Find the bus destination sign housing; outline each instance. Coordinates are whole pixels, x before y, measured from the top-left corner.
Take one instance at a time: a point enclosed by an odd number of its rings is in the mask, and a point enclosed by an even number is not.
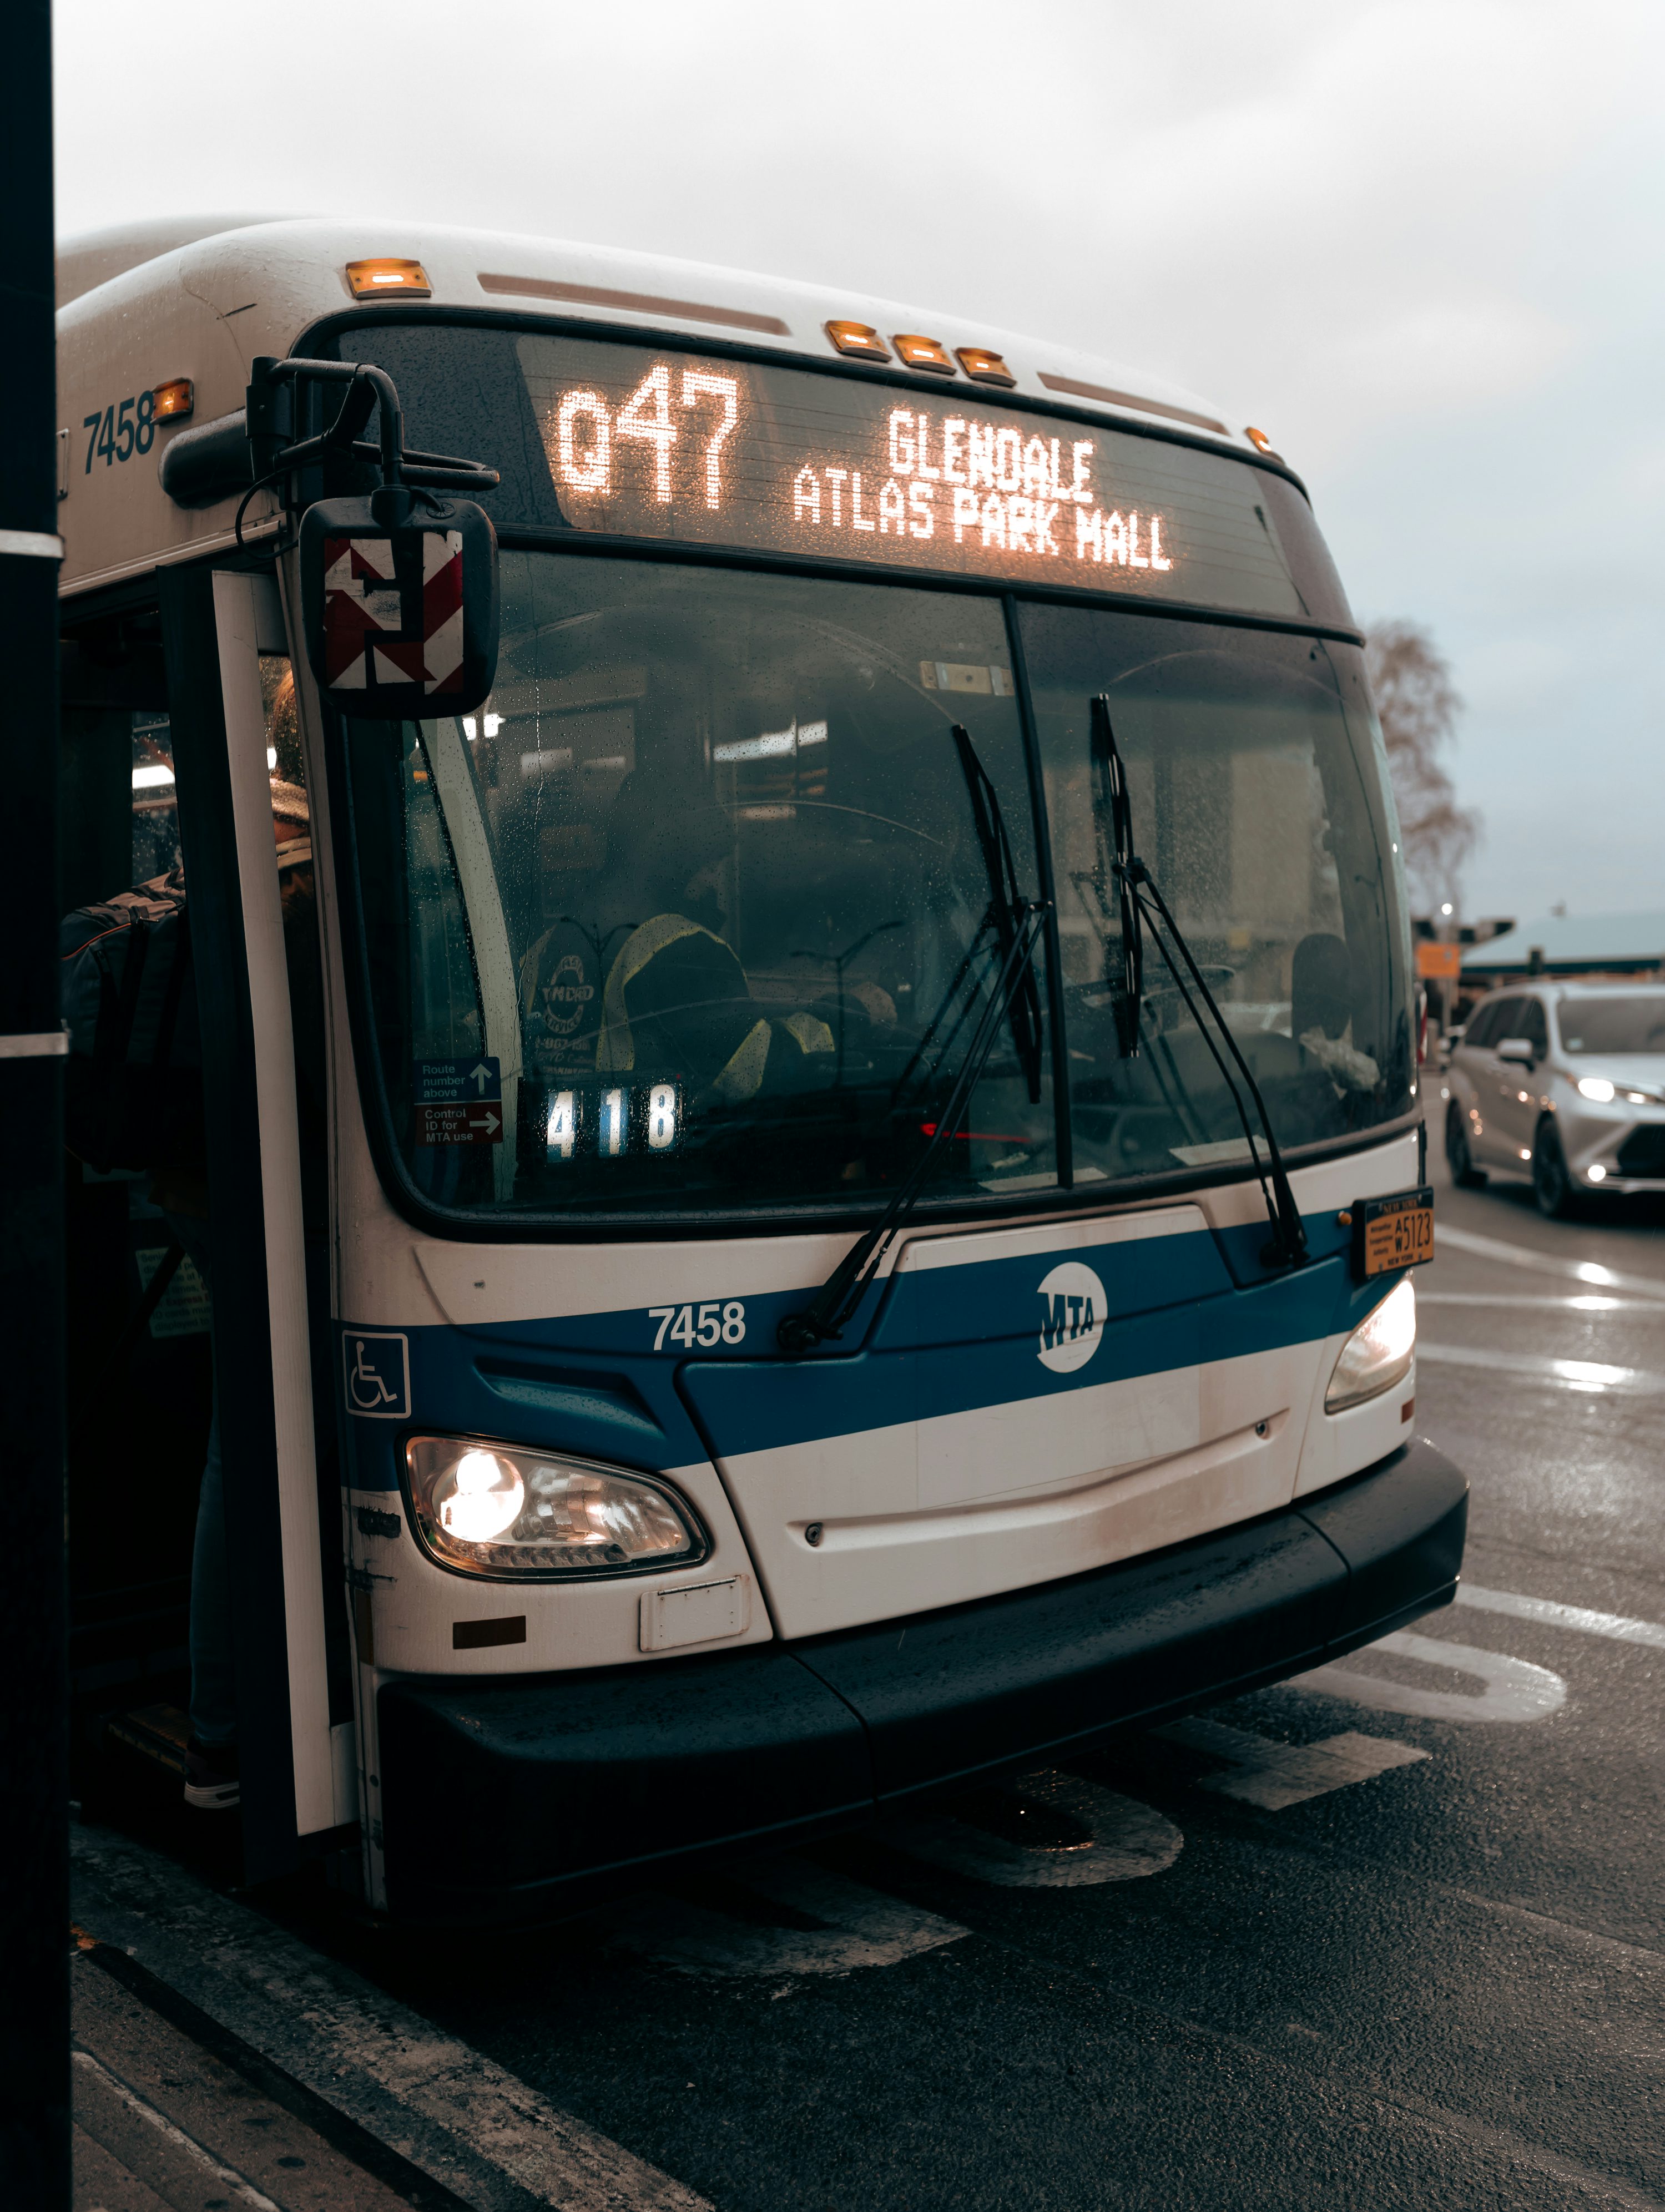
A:
[[[1279,528],[1317,538],[1294,487],[1234,458],[1178,442],[985,403],[982,392],[945,392],[600,340],[520,334],[516,349],[563,521],[581,532],[757,549],[1248,610],[1297,619],[1324,617],[1303,596]]]

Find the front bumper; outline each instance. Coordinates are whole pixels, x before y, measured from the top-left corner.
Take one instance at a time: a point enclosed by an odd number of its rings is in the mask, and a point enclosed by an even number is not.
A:
[[[1257,1521],[1075,1577],[908,1620],[809,1639],[602,1670],[454,1682],[397,1679],[380,1690],[380,1760],[388,1905],[395,1917],[458,1925],[549,1917],[723,1856],[779,1848],[863,1824],[883,1805],[1084,1750],[1120,1729],[1167,1718],[1322,1663],[1451,1600],[1463,1553],[1468,1484],[1432,1447],[1417,1441],[1358,1475]]]

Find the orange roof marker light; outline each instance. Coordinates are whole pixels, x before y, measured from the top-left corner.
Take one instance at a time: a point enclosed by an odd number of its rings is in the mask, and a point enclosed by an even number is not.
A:
[[[419,262],[407,258],[381,257],[350,261],[345,267],[346,280],[355,300],[395,295],[409,298],[429,298],[432,289],[427,272]]]
[[[890,356],[884,342],[872,326],[854,320],[833,319],[827,322],[824,326],[831,343],[841,354],[873,361],[888,362]]]
[[[894,334],[892,341],[898,356],[905,365],[912,368],[951,376],[956,373],[955,363],[939,341],[916,334]]]
[[[1017,380],[998,352],[981,348],[963,346],[956,349],[956,356],[968,378],[1010,388],[1015,386]]]
[[[194,386],[191,378],[179,378],[163,382],[152,389],[153,420],[179,420],[190,417],[194,410]]]
[[[1270,438],[1263,430],[1251,426],[1246,426],[1244,434],[1258,451],[1273,456],[1273,448]]]

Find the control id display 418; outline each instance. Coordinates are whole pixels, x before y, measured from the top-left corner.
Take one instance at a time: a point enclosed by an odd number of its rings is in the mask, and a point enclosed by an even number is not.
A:
[[[563,522],[583,532],[735,546],[1099,590],[1297,617],[1312,612],[1296,580],[1284,532],[1303,536],[1310,519],[1294,489],[1228,455],[989,403],[975,387],[939,393],[864,380],[595,340],[520,335],[517,349]]]

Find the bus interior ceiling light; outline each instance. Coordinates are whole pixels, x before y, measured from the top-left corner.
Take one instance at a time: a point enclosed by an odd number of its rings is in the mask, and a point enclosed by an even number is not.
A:
[[[1416,1344],[1415,1292],[1413,1280],[1407,1275],[1351,1334],[1340,1352],[1325,1397],[1325,1412],[1336,1413],[1372,1399],[1395,1386],[1411,1370]]]
[[[956,363],[939,341],[918,334],[901,333],[893,335],[892,343],[898,356],[907,367],[936,374],[951,376],[956,374]]]
[[[871,326],[857,321],[835,319],[828,321],[824,326],[834,348],[843,355],[874,361],[888,362],[890,357],[889,349],[877,331]]]
[[[190,378],[179,378],[162,382],[152,389],[153,418],[156,420],[183,420],[190,417],[194,412],[194,385]]]
[[[345,275],[350,291],[355,299],[376,297],[395,293],[409,298],[430,298],[431,284],[424,267],[416,260],[394,257],[375,257],[352,261],[345,265]]]
[[[693,1514],[661,1483],[624,1469],[469,1437],[418,1436],[406,1443],[406,1467],[416,1528],[428,1553],[449,1567],[491,1577],[611,1573],[696,1564],[708,1548]]]

